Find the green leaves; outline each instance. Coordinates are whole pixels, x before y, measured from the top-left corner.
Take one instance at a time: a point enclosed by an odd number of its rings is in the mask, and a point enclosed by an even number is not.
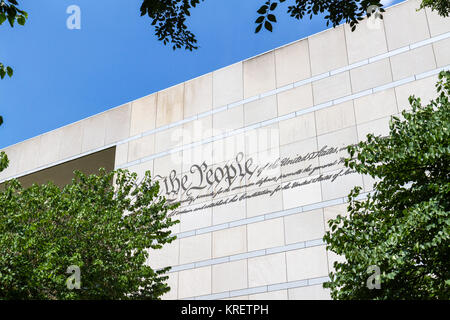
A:
[[[13,69],[12,68],[8,66],[7,69],[7,73],[9,77],[12,77],[13,75]]]
[[[255,23],[257,24],[255,31],[256,34],[260,31],[261,31],[263,24],[265,29],[271,32],[273,31],[273,27],[271,22],[277,22],[277,18],[275,16],[272,12],[276,9],[278,5],[277,0],[274,1],[268,0],[258,9],[257,13],[261,15],[256,19]],[[285,0],[281,1],[279,2],[285,2],[283,1]]]
[[[267,4],[262,6],[257,10],[257,13],[262,14],[262,15],[266,14],[269,7]]]
[[[151,24],[154,28],[156,37],[166,45],[171,44],[173,50],[184,48],[191,51],[198,48],[195,36],[188,28],[186,24],[186,17],[190,16],[191,9],[196,7],[202,0],[173,0],[167,1],[144,0],[140,8],[141,16],[147,15],[152,20]]]
[[[272,21],[273,23],[277,23],[276,17],[272,12],[277,8],[279,0],[271,1],[273,0],[268,0],[256,11],[261,15],[254,21],[257,25],[256,30],[255,28],[255,33],[257,33],[261,31],[263,24],[265,29],[271,32],[273,31]],[[285,1],[283,0],[284,1],[280,1],[280,3]]]
[[[17,1],[13,0],[6,0],[9,4],[5,2],[5,0],[2,0],[0,4],[0,25],[2,25],[7,19],[11,27],[13,27],[16,20],[20,25],[24,25],[28,16],[27,12],[20,10],[17,6],[19,5]]]
[[[0,78],[3,79],[7,74],[10,77],[12,77],[13,73],[13,69],[11,67],[7,66],[4,66],[1,62],[0,64]]]
[[[191,10],[204,0],[143,0],[140,10],[140,16],[148,16],[151,20],[151,24],[154,28],[157,39],[165,45],[172,45],[173,50],[181,48],[192,51],[198,49],[196,37],[189,29],[186,23],[186,18],[191,16]],[[287,14],[296,19],[302,19],[306,16],[312,19],[313,15],[323,14],[326,21],[327,26],[331,24],[334,27],[344,22],[349,23],[352,31],[356,30],[357,24],[372,13],[366,11],[372,6],[379,6],[379,13],[385,12],[381,4],[381,0],[356,0],[352,1],[344,0],[289,0],[290,4],[287,9]],[[285,0],[261,0],[262,4],[257,10],[258,17],[254,20],[256,24],[255,33],[259,33],[263,27],[267,30],[273,32],[273,23],[278,22],[274,13],[279,7],[279,5],[287,1]],[[429,7],[438,11],[441,15],[448,16],[450,5],[448,0],[422,0],[422,7]],[[23,19],[17,22],[22,23]],[[382,19],[383,15],[378,15]]]
[[[0,172],[4,170],[8,167],[9,163],[8,157],[7,156],[5,152],[1,151],[0,154]],[[1,115],[0,117],[0,126],[3,121]]]
[[[11,27],[13,27],[16,20],[20,25],[24,25],[28,16],[27,12],[24,11],[17,8],[18,2],[14,0],[5,0],[9,3],[7,3],[3,0],[1,0],[0,7],[0,25],[2,25],[7,19]],[[4,79],[7,74],[11,78],[13,74],[13,69],[9,66],[7,67],[0,63],[0,79]]]
[[[390,125],[390,132],[387,137],[371,136],[365,141],[348,147],[351,157],[346,160],[346,165],[362,174],[368,174],[375,178],[374,190],[365,201],[357,200],[361,189],[355,188],[349,196],[348,214],[329,221],[330,231],[326,232],[324,239],[328,249],[345,258],[344,262],[335,262],[335,270],[330,276],[331,281],[324,286],[331,289],[332,297],[336,299],[449,299],[450,295],[448,259],[450,258],[450,178],[449,174],[450,162],[450,106],[449,102],[450,84],[450,72],[442,72],[437,83],[437,97],[426,106],[422,106],[420,98],[410,97],[410,111],[402,111],[402,118],[392,117]],[[369,290],[366,285],[367,278],[365,271],[371,264],[380,267],[381,290]]]
[[[269,21],[273,22],[277,22],[275,15],[271,14],[270,13],[267,17]]]
[[[168,205],[163,197],[159,197],[159,184],[152,180],[148,171],[143,181],[138,181],[136,174],[121,170],[109,173],[102,169],[98,175],[85,175],[77,171],[72,183],[61,189],[51,183],[24,189],[17,180],[8,181],[0,193],[0,299],[158,299],[170,289],[166,284],[168,268],[153,270],[147,262],[152,259],[152,252],[175,239],[169,230],[177,222],[168,217],[168,213],[178,205]],[[71,290],[66,287],[67,267],[77,265],[81,272],[81,290]],[[116,185],[112,183],[115,176]]]
[[[5,12],[0,12],[0,25],[2,25],[6,20],[7,19],[6,16]]]
[[[17,22],[21,25],[23,26],[25,24],[26,20],[27,19],[23,16],[19,16],[17,19]]]
[[[449,17],[450,13],[450,2],[447,0],[422,0],[422,2],[420,8],[422,9],[427,7],[434,11],[437,11],[439,15],[443,16],[444,17]]]
[[[257,18],[255,22],[255,23],[260,24],[264,21],[264,16],[261,16]]]

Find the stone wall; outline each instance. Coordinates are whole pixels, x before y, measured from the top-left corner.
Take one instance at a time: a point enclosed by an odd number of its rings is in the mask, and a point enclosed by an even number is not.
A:
[[[182,205],[174,214],[181,222],[172,231],[179,236],[175,242],[151,254],[151,265],[155,267],[172,266],[169,282],[172,289],[164,298],[171,299],[300,299],[329,298],[329,293],[321,287],[337,257],[327,251],[321,239],[327,227],[326,221],[346,211],[346,196],[354,186],[361,185],[365,193],[372,189],[372,179],[346,170],[341,160],[346,154],[344,147],[364,139],[367,133],[387,135],[390,116],[408,108],[408,95],[414,94],[426,102],[435,96],[435,84],[439,71],[450,68],[450,18],[444,19],[429,10],[416,11],[420,1],[409,0],[388,9],[381,24],[363,21],[353,33],[345,24],[175,86],[7,148],[12,166],[0,174],[0,182],[11,177],[19,177],[116,145],[115,167],[132,169],[141,175],[148,169],[160,181],[163,194],[173,201],[181,201]]]

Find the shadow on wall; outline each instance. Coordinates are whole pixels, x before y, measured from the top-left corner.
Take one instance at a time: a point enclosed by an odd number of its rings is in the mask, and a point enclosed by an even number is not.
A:
[[[74,176],[73,171],[78,170],[86,174],[96,174],[101,167],[105,168],[109,172],[114,169],[116,146],[85,156],[51,167],[23,176],[18,179],[24,188],[28,188],[33,184],[45,184],[51,180],[56,186],[63,187],[68,184],[69,184]],[[3,184],[0,184],[0,189],[1,189]]]

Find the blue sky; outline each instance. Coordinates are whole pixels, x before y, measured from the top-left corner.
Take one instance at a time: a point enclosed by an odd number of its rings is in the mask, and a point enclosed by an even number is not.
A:
[[[194,10],[188,24],[197,37],[200,47],[197,51],[173,50],[156,40],[148,18],[140,16],[139,7],[143,0],[19,0],[20,6],[30,14],[25,27],[15,26],[12,30],[5,22],[0,28],[0,61],[13,67],[15,72],[13,78],[0,80],[0,112],[5,122],[0,128],[0,148],[19,142],[190,79],[318,32],[327,28],[321,16],[299,22],[285,14],[286,6],[279,8],[277,16],[278,20],[273,33],[265,32],[254,34],[256,11],[264,0],[207,0]],[[66,10],[69,5],[78,5],[81,9],[81,30],[69,30],[66,26],[67,15]],[[387,0],[390,4],[400,2]]]

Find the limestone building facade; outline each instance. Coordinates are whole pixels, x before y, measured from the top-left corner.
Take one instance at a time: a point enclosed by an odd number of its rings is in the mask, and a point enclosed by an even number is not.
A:
[[[72,169],[82,168],[93,173],[100,166],[129,169],[141,175],[148,169],[160,181],[162,193],[170,199],[182,203],[175,213],[180,222],[173,230],[178,240],[151,254],[151,265],[155,267],[172,266],[169,282],[172,289],[165,299],[330,299],[329,293],[322,288],[337,257],[326,249],[322,239],[328,220],[346,211],[346,197],[353,186],[360,185],[366,193],[371,191],[373,180],[344,169],[341,158],[346,156],[345,147],[364,139],[367,133],[387,135],[389,118],[408,108],[408,95],[420,96],[424,103],[435,97],[436,74],[450,66],[450,18],[444,19],[429,10],[416,11],[420,1],[408,0],[386,10],[383,21],[363,21],[353,33],[347,24],[336,27],[180,84],[6,148],[11,164],[8,169],[0,173],[0,182],[15,177],[29,183],[55,179],[62,184],[69,178]]]

